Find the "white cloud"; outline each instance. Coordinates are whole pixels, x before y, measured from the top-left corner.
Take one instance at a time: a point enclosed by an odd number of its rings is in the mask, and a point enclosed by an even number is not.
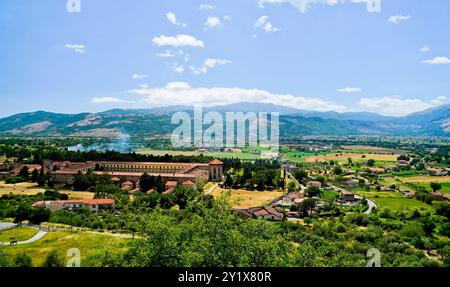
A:
[[[96,97],[92,99],[93,104],[94,103],[102,104],[111,103],[123,103],[124,101],[120,99],[112,97],[100,97],[98,98]]]
[[[162,35],[158,37],[154,37],[152,41],[154,45],[161,46],[170,46],[177,47],[186,46],[195,47],[199,47],[203,48],[205,46],[203,41],[199,40],[198,39],[194,37],[189,35],[182,34],[180,35],[172,36],[168,36]]]
[[[217,66],[231,64],[232,62],[228,60],[224,59],[206,59],[202,67],[198,68],[191,66],[190,68],[193,73],[198,74],[205,74],[211,69],[216,67]]]
[[[430,51],[430,46],[426,45],[420,48],[420,52],[426,52]]]
[[[428,102],[418,99],[404,99],[400,97],[385,97],[381,98],[362,98],[358,104],[365,109],[370,111],[379,113],[384,115],[393,116],[402,116],[421,111],[437,106],[441,105],[446,98],[444,97],[439,97],[435,99]]]
[[[175,55],[172,50],[166,50],[163,52],[154,54],[156,55],[156,56],[164,58],[171,58],[175,57]]]
[[[209,16],[204,24],[205,27],[207,28],[211,28],[219,26],[222,24],[221,19],[217,17],[213,17]]]
[[[184,73],[185,69],[183,65],[181,65],[176,62],[171,64],[171,68],[177,73]]]
[[[230,88],[192,88],[189,84],[182,82],[168,83],[166,87],[158,88],[137,88],[129,91],[130,93],[142,96],[143,98],[142,102],[146,103],[151,106],[168,106],[176,104],[179,105],[189,105],[189,106],[201,104],[205,106],[210,106],[223,105],[242,102],[255,102],[272,104],[285,106],[308,110],[319,111],[340,111],[338,112],[349,111],[346,107],[336,103],[325,101],[320,99],[296,96],[288,94],[278,94],[256,89]]]
[[[260,28],[267,32],[277,32],[281,30],[281,29],[274,27],[268,20],[269,17],[267,16],[262,16],[255,22],[255,26],[258,28]]]
[[[138,80],[144,79],[148,77],[148,75],[143,74],[139,75],[141,74],[135,74],[131,77],[133,78],[131,79]]]
[[[225,21],[232,21],[232,17],[229,15],[225,15],[224,18]]]
[[[450,59],[446,57],[435,57],[435,58],[427,60],[424,60],[423,63],[426,64],[439,65],[446,64],[450,64]]]
[[[395,16],[391,16],[388,21],[395,24],[399,24],[402,21],[408,20],[412,17],[409,15],[405,16],[401,15],[393,15]]]
[[[85,54],[86,53],[86,49],[85,45],[79,44],[66,44],[65,47],[66,48],[70,49],[76,52],[81,54]]]
[[[354,87],[345,87],[347,88],[338,89],[337,91],[340,93],[360,93],[364,91],[360,88]]]
[[[197,8],[200,10],[211,10],[215,9],[215,6],[207,4],[202,4]]]
[[[178,22],[177,19],[176,14],[172,12],[168,12],[167,14],[166,12],[166,17],[169,22],[177,26],[185,27],[188,26],[184,23]]]
[[[265,4],[285,4],[285,3],[289,4],[295,8],[300,12],[305,14],[312,4],[320,4],[324,5],[333,6],[340,4],[351,3],[368,3],[368,0],[259,0],[258,3],[258,7],[263,9]]]

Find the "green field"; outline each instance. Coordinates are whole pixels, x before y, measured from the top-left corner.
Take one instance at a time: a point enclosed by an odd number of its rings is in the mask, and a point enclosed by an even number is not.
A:
[[[96,267],[98,264],[98,258],[103,257],[106,252],[110,254],[115,254],[123,252],[127,250],[127,243],[129,239],[118,238],[107,235],[101,235],[86,233],[52,232],[47,234],[40,240],[31,244],[12,246],[6,246],[1,249],[3,251],[7,254],[10,259],[14,259],[17,255],[26,254],[31,257],[33,266],[42,266],[43,263],[46,257],[52,250],[56,250],[61,257],[68,259],[66,256],[68,250],[74,248],[79,249],[81,254],[81,265],[84,267]]]
[[[27,240],[31,238],[38,233],[38,230],[33,228],[26,227],[22,227],[20,228],[16,228],[0,232],[0,242],[10,242],[12,237],[17,241],[23,241]]]
[[[401,194],[397,192],[369,191],[364,191],[355,191],[355,193],[368,198],[375,202],[375,203],[381,207],[387,207],[394,210],[408,209],[421,208],[428,209],[432,208],[432,207],[424,203],[413,198],[408,198]]]
[[[387,207],[394,210],[408,209],[421,208],[428,209],[432,208],[432,207],[422,202],[415,199],[409,198],[372,198],[373,201],[378,205],[382,207]]]
[[[439,183],[442,187],[442,189],[438,191],[445,194],[450,194],[450,182]],[[422,187],[429,191],[432,191],[430,184],[415,184],[415,186]]]

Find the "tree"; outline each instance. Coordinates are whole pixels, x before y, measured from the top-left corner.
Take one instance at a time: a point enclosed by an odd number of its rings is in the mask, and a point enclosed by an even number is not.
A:
[[[151,176],[146,173],[144,173],[141,177],[139,183],[141,191],[145,193],[146,192],[155,187],[155,178]]]
[[[230,174],[227,174],[226,177],[224,184],[224,187],[227,188],[232,188],[234,184],[233,181],[233,180]]]
[[[34,169],[31,176],[31,181],[33,182],[37,182],[39,175],[39,173],[37,169]]]
[[[28,179],[29,175],[29,168],[26,166],[24,166],[24,168],[23,166],[19,172],[19,175],[18,176],[23,178]]]
[[[437,192],[437,191],[442,189],[442,188],[441,184],[440,184],[436,182],[432,182],[431,184],[430,182],[430,187],[432,188],[433,192]]]
[[[316,208],[317,204],[317,201],[314,199],[306,199],[300,204],[299,209],[300,212],[308,213],[312,210]]]
[[[80,170],[74,177],[73,187],[75,190],[79,190],[83,191],[87,190],[90,186],[90,184],[86,176]]]
[[[42,223],[43,222],[48,222],[50,218],[51,214],[51,211],[45,208],[33,208],[30,213],[29,218],[29,220],[33,223],[38,225]]]
[[[306,192],[309,198],[310,197],[316,197],[320,195],[321,193],[321,192],[320,188],[319,188],[315,186],[310,186],[312,187],[308,187],[308,190],[307,188]]]
[[[27,268],[32,267],[32,261],[31,257],[25,254],[21,254],[16,257],[14,261],[14,266],[17,267],[23,267]]]
[[[175,198],[175,203],[179,205],[180,209],[185,209],[189,201],[191,201],[195,199],[199,193],[194,189],[190,187],[186,187],[180,186],[182,187],[176,187],[174,192]]]
[[[376,161],[373,159],[369,159],[367,163],[367,166],[371,167],[375,166]]]
[[[60,256],[59,255],[56,250],[52,250],[47,256],[44,262],[42,267],[64,267],[64,259]]]
[[[341,167],[340,166],[336,166],[333,170],[334,174],[337,175],[342,175],[343,173],[343,171]]]
[[[297,170],[294,174],[295,179],[298,179],[296,180],[300,182],[302,181],[308,177],[308,173],[304,170]]]

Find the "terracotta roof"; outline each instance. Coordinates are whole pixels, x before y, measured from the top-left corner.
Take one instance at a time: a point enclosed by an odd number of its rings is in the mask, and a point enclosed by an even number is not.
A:
[[[181,185],[186,186],[193,186],[196,184],[192,181],[189,180],[182,183],[184,184]]]
[[[176,181],[167,181],[165,185],[167,186],[165,187],[174,187],[178,185],[178,182]]]
[[[174,188],[170,188],[164,192],[162,193],[165,195],[173,193],[175,190]]]
[[[93,199],[91,200],[83,200],[82,202],[83,204],[92,205],[113,205],[115,204],[115,200],[111,199]]]
[[[223,165],[223,162],[219,161],[221,160],[216,159],[212,161],[208,164],[211,165]]]
[[[111,177],[111,181],[116,182],[120,182],[121,180],[121,179],[117,177],[113,177],[112,179]]]

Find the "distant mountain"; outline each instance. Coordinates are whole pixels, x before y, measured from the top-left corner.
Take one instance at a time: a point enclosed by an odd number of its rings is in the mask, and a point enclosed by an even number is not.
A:
[[[413,135],[450,136],[450,104],[400,118],[386,117],[372,113],[346,113],[305,111],[270,104],[248,103],[240,103],[231,105],[205,108],[204,113],[211,111],[217,111],[221,113],[232,112],[280,112],[280,133],[282,137],[320,135]],[[99,113],[62,114],[41,111],[30,113],[24,113],[0,119],[0,135],[13,135],[20,136],[24,135],[45,136],[117,136],[122,134],[146,136],[168,136],[176,126],[171,124],[171,114],[178,111],[186,111],[192,113],[192,107],[184,106],[175,106],[173,107],[148,109],[130,110],[115,109]]]

